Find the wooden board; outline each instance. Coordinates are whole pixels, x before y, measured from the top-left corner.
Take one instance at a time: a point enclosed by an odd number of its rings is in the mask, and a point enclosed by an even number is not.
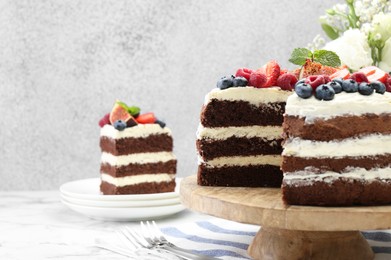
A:
[[[196,182],[196,176],[190,176],[182,180],[180,188],[180,194],[182,203],[190,209],[237,222],[255,224],[265,227],[289,230],[318,231],[340,231],[363,230],[391,229],[391,206],[361,207],[322,207],[290,206],[283,203],[280,189],[264,188],[211,187],[198,186]]]

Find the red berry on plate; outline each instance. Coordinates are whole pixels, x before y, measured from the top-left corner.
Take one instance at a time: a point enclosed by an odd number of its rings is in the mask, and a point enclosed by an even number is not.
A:
[[[305,79],[305,83],[311,85],[311,86],[314,90],[319,86],[326,83],[323,75],[314,75],[310,76]]]
[[[278,86],[283,90],[293,90],[293,89],[295,85],[298,80],[295,75],[294,75],[290,73],[288,73],[281,75],[277,80],[277,86]]]
[[[109,124],[110,124],[110,118],[109,120],[110,116],[110,113],[106,113],[108,114],[104,115],[104,117],[100,119],[99,124],[100,127],[102,128],[104,125]]]
[[[246,68],[241,68],[236,71],[235,77],[243,77],[247,79],[249,81],[251,73],[253,72],[253,70]]]
[[[267,79],[266,75],[257,71],[255,72],[253,72],[250,76],[248,85],[251,86],[258,88],[260,88],[264,87],[267,80]]]
[[[276,61],[272,60],[273,61],[270,61],[257,71],[258,71],[265,74],[267,78],[267,80],[264,86],[265,87],[271,87],[276,85],[278,77],[280,76],[280,67],[278,63]]]
[[[366,82],[368,83],[369,82],[367,76],[362,72],[354,72],[350,77],[350,79],[352,79],[356,81],[357,83]]]

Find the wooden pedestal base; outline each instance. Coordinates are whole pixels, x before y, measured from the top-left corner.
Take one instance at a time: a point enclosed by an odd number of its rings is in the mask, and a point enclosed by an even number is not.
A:
[[[325,232],[317,231],[304,231],[286,230],[266,227],[259,230],[248,250],[249,255],[254,259],[291,260],[301,259],[322,260],[343,260],[347,259],[366,260],[374,258],[374,254],[367,242],[360,232],[356,231]]]

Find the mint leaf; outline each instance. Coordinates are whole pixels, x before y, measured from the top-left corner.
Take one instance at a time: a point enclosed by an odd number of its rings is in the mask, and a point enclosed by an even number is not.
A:
[[[312,57],[312,52],[309,50],[305,48],[295,48],[293,51],[289,60],[291,63],[302,66],[303,65],[304,65],[307,59],[311,59]]]
[[[140,112],[140,108],[136,106],[130,106],[132,107],[128,107],[127,110],[132,116],[135,116],[139,114]]]
[[[340,58],[338,56],[335,52],[326,50],[315,50],[313,56],[313,61],[320,63],[323,65],[328,66],[335,67],[339,67],[341,64]]]
[[[327,24],[323,23],[322,22],[321,26],[323,30],[330,39],[333,40],[339,37],[339,33],[331,26]]]
[[[123,102],[118,100],[117,99],[116,104],[120,105],[123,109],[128,110],[128,106]]]

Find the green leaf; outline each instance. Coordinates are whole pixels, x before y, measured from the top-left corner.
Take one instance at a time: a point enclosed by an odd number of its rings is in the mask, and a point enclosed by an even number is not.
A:
[[[333,40],[339,37],[339,33],[331,26],[325,23],[322,23],[321,26],[323,30],[330,39]]]
[[[137,116],[140,112],[140,108],[136,106],[130,106],[132,107],[128,107],[128,109],[127,109],[129,113],[133,116]]]
[[[322,64],[322,65],[334,67],[339,67],[341,64],[340,58],[338,56],[335,52],[326,50],[316,50],[313,55],[314,55],[314,61]]]
[[[117,104],[119,105],[126,110],[128,110],[128,106],[126,105],[127,104],[121,101],[117,100],[116,103]]]
[[[295,48],[293,51],[289,60],[291,63],[302,66],[303,65],[304,65],[307,59],[312,59],[312,52],[309,50],[305,48]]]

